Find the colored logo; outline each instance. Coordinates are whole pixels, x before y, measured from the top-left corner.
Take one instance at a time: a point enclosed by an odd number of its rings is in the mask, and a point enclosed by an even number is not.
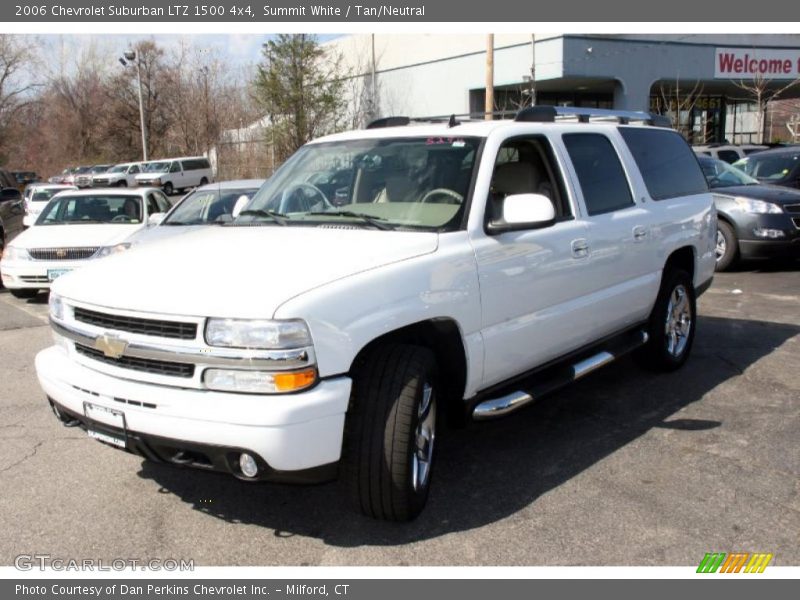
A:
[[[696,573],[763,573],[767,566],[773,558],[773,554],[769,553],[748,553],[744,552],[732,553],[719,553],[706,553],[703,559],[700,563],[697,569]]]

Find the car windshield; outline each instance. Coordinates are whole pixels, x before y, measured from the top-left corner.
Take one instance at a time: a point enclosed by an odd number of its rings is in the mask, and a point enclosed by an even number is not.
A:
[[[233,189],[196,190],[184,198],[168,216],[164,221],[163,225],[191,225],[204,224],[224,221],[224,215],[230,215],[239,198],[244,195],[250,200],[256,193],[259,188],[239,188]]]
[[[129,165],[116,165],[108,170],[107,172],[110,173],[122,173],[126,172],[129,167]]]
[[[95,174],[102,173],[106,172],[109,168],[109,165],[99,165],[92,167],[91,172]]]
[[[759,184],[758,180],[748,175],[739,169],[721,160],[713,159],[700,159],[700,164],[707,181],[710,188],[716,188],[729,186],[750,185]]]
[[[800,152],[789,152],[785,153],[773,154],[755,153],[737,162],[733,165],[742,170],[749,175],[763,181],[776,180],[782,179],[792,172],[797,165],[800,158]]]
[[[31,198],[31,201],[36,202],[46,202],[48,201],[59,192],[64,191],[63,188],[38,188],[35,189]]]
[[[236,220],[235,224],[262,222],[324,226],[346,222],[350,225],[388,229],[450,230],[459,227],[480,143],[480,138],[454,137],[434,137],[369,139],[311,144],[303,147],[272,176]]]
[[[88,173],[90,172],[92,167],[87,166],[85,167],[81,167],[77,168],[74,172],[74,174],[83,174]]]
[[[147,172],[164,172],[169,170],[170,164],[169,162],[154,162],[147,165],[144,170]]]
[[[83,224],[98,223],[133,224],[142,222],[142,202],[140,197],[128,195],[98,194],[93,195],[56,197],[45,207],[36,223],[38,225]]]

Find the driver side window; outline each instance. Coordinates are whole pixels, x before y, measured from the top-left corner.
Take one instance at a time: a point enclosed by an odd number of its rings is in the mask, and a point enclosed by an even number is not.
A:
[[[498,151],[491,183],[487,209],[487,219],[494,220],[501,216],[503,200],[509,195],[524,194],[539,194],[548,197],[553,203],[557,220],[572,219],[572,211],[567,198],[565,188],[559,173],[549,141],[543,136],[532,136],[508,139]]]
[[[171,165],[169,172],[172,173],[180,172],[181,170],[181,165],[180,161],[174,161]]]

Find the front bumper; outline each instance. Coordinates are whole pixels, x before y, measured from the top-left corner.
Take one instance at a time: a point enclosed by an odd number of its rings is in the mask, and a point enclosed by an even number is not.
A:
[[[745,259],[796,258],[800,258],[800,236],[792,240],[740,240],[739,245],[741,257]]]
[[[744,259],[793,258],[800,258],[800,215],[789,213],[781,214],[757,215],[743,215],[737,219],[735,227],[739,242],[740,255]],[[783,231],[784,237],[775,239],[756,237],[753,229],[773,229]]]
[[[340,457],[345,416],[350,396],[351,380],[347,377],[325,380],[308,391],[287,395],[260,395],[229,393],[171,387],[144,383],[112,377],[75,363],[59,347],[51,347],[38,353],[35,363],[40,384],[50,400],[68,420],[76,420],[82,427],[125,438],[126,450],[154,459],[181,465],[228,472],[240,477],[236,457],[244,451],[254,455],[260,468],[259,480],[308,482],[329,479]],[[125,430],[121,432],[115,419],[86,415],[84,403],[124,412]]]
[[[4,286],[10,289],[49,289],[52,282],[48,274],[49,271],[71,271],[86,265],[91,259],[69,261],[25,260],[3,261],[0,265],[0,272]]]

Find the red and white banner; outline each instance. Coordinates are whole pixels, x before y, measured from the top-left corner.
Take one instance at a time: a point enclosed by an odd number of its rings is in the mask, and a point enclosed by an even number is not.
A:
[[[783,50],[756,48],[747,49],[739,48],[715,48],[715,78],[734,79],[751,79],[755,78],[768,79],[794,79],[800,77],[800,48],[793,50]]]

